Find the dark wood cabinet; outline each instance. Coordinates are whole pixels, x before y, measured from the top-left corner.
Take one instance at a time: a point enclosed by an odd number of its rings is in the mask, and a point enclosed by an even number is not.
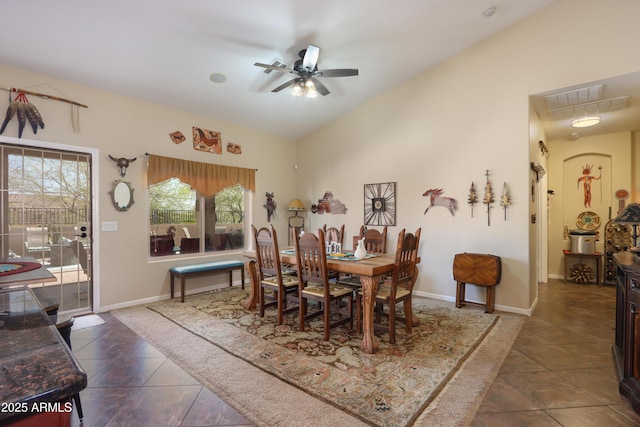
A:
[[[640,257],[629,252],[620,252],[613,255],[616,265],[616,331],[613,351],[617,369],[620,393],[629,399],[632,406],[636,412],[640,414]]]

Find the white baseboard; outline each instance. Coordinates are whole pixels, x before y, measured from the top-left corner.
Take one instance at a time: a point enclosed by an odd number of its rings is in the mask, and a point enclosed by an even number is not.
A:
[[[96,313],[106,312],[119,309],[148,304],[170,299],[171,297],[169,293],[162,295],[151,297],[119,303],[101,307]],[[226,288],[228,288],[228,284],[218,284],[210,286],[194,289],[189,289],[185,291],[185,296],[198,293]],[[241,286],[240,280],[232,282],[234,287]],[[181,296],[178,288],[177,299]],[[251,286],[248,282],[245,287]]]
[[[101,307],[96,313],[106,312],[119,309],[158,302],[164,300],[170,299],[170,294],[166,294],[157,296],[124,302]],[[537,304],[537,298],[532,307],[528,309],[524,309],[496,304],[494,309],[501,311],[524,315],[531,316]],[[414,291],[413,295],[416,297],[427,298],[450,302],[455,302],[455,297],[444,295],[420,291]],[[219,284],[201,288],[186,290],[185,295],[190,295],[198,293],[226,288],[229,287],[225,284]],[[240,280],[232,282],[234,287],[241,286]],[[248,282],[245,287],[252,286]],[[484,303],[484,301],[478,301],[478,303]]]
[[[496,304],[494,309],[501,311],[529,316],[533,313],[533,309],[535,305],[528,309],[524,309],[515,307],[507,306]],[[455,302],[455,297],[450,296],[446,295],[434,294],[426,292],[414,290],[413,295],[419,297],[428,298],[445,301],[451,302]],[[485,301],[476,301],[470,300],[470,301],[479,303],[484,305]]]

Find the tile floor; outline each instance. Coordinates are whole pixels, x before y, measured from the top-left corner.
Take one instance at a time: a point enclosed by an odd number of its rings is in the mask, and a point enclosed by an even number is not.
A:
[[[640,426],[640,416],[633,411],[629,403],[619,395],[611,347],[614,341],[615,323],[615,286],[581,285],[555,280],[539,285],[539,302],[534,315],[528,318],[493,384],[478,411],[471,427],[532,426]]]
[[[614,334],[615,287],[606,286],[566,284],[558,280],[540,285],[539,303],[534,315],[527,320],[512,350],[477,413],[471,427],[528,426],[639,426],[640,418],[618,393],[611,351]],[[249,422],[110,314],[102,313],[105,324],[72,332],[74,353],[87,372],[89,385],[81,394],[85,422],[81,425],[74,409],[72,425],[97,426],[251,426]]]
[[[89,386],[80,394],[84,417],[83,424],[80,423],[74,407],[71,426],[99,427],[106,426],[140,427],[151,426],[157,427],[186,426],[252,426],[252,424],[161,353],[109,313],[101,313],[104,324],[72,332],[72,347],[76,357],[87,373]]]

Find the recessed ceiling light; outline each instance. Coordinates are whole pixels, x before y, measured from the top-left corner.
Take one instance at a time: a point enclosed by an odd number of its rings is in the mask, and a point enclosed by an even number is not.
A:
[[[494,6],[492,6],[487,8],[483,11],[483,15],[488,18],[494,15],[496,11],[496,7]]]
[[[577,118],[571,121],[571,126],[575,128],[583,128],[593,126],[599,124],[601,119],[600,116],[587,116],[583,117]]]
[[[210,80],[215,83],[221,83],[225,82],[227,78],[226,77],[224,74],[220,73],[214,73],[210,75]]]

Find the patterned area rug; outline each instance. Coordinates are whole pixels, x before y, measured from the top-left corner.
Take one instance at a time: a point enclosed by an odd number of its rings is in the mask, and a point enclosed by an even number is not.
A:
[[[257,312],[247,311],[242,308],[248,296],[248,291],[232,288],[189,296],[183,304],[176,300],[154,304],[149,308],[230,353],[318,398],[330,403],[370,424],[390,426],[408,426],[432,400],[497,321],[499,316],[478,310],[459,310],[451,303],[434,300],[422,300],[414,305],[414,311],[421,322],[408,336],[402,327],[397,329],[395,346],[387,343],[388,334],[378,335],[379,351],[371,356],[360,351],[361,337],[344,327],[332,329],[330,341],[322,341],[323,329],[321,318],[308,323],[305,332],[297,332],[297,315],[287,315],[285,325],[275,325],[275,310],[267,310],[265,317],[261,319]]]

